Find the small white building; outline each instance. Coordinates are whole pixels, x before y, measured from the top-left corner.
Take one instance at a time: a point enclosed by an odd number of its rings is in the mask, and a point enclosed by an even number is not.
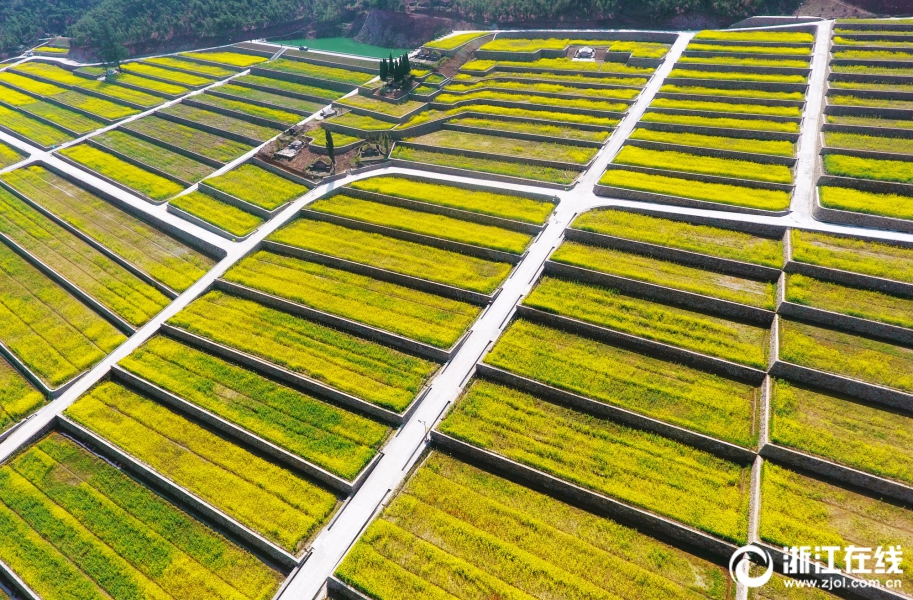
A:
[[[576,52],[575,58],[580,59],[595,59],[596,52],[594,48],[587,46],[579,48]]]

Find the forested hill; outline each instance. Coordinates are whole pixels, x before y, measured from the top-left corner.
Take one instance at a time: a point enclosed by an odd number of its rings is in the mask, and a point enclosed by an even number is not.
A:
[[[136,52],[149,52],[174,40],[217,38],[221,36],[258,32],[267,28],[297,23],[321,26],[353,22],[370,9],[397,11],[404,10],[406,0],[0,0],[0,51],[8,52],[21,46],[34,44],[42,34],[65,34],[74,38],[74,45],[83,48],[99,48],[113,40]],[[561,21],[565,24],[576,19],[608,19],[621,15],[633,15],[643,19],[645,24],[677,14],[693,12],[736,18],[771,11],[779,12],[794,5],[796,0],[424,0],[424,4],[436,14],[479,23],[536,21],[540,22]]]

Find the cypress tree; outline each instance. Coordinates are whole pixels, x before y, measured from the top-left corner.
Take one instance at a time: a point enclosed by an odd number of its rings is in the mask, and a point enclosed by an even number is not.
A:
[[[380,62],[379,73],[380,79],[385,82],[388,78],[388,67],[386,59],[382,59]]]
[[[335,148],[332,134],[330,130],[326,130],[325,136],[326,140],[326,147],[331,163],[335,165]]]

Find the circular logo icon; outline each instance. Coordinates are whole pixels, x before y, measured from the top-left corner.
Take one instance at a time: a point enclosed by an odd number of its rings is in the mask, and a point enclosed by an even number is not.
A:
[[[767,551],[754,545],[747,545],[736,550],[733,554],[729,562],[729,569],[732,579],[738,583],[742,584],[749,588],[756,588],[765,585],[772,578],[774,568],[773,559]],[[751,553],[761,558],[766,567],[765,572],[756,577],[750,576],[749,571],[750,562],[747,558]]]

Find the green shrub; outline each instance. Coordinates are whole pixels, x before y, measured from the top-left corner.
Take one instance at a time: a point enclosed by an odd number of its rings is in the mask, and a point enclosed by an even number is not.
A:
[[[730,597],[724,569],[658,541],[637,531],[435,452],[430,455],[396,498],[369,527],[338,568],[335,575],[375,599],[421,598],[431,600],[474,597],[479,590],[493,598],[530,598],[543,588],[560,598],[598,597],[707,599],[722,600]],[[481,394],[489,385],[479,381],[472,389]]]
[[[169,82],[191,87],[199,87],[214,83],[213,79],[192,74],[163,68],[141,62],[128,62],[121,65],[121,70],[126,72],[158,79],[163,79]]]
[[[494,226],[476,223],[454,218],[361,199],[342,194],[319,200],[308,206],[311,210],[391,228],[466,244],[518,254],[522,254],[532,239],[531,235]]]
[[[266,209],[273,210],[307,193],[307,188],[302,185],[251,164],[245,164],[222,175],[206,180],[207,184],[221,191]]]
[[[225,231],[233,236],[240,237],[246,236],[254,231],[263,223],[264,219],[199,191],[195,191],[171,199],[169,204],[216,227]]]
[[[139,138],[118,130],[111,130],[91,138],[96,142],[110,149],[135,159],[146,165],[150,166],[189,183],[196,183],[213,172],[213,167]]]
[[[613,162],[618,164],[710,175],[789,184],[793,181],[790,167],[723,158],[711,157],[674,151],[655,150],[633,146],[625,146],[618,154]]]
[[[197,123],[235,134],[262,141],[270,139],[282,132],[277,129],[253,124],[243,120],[179,103],[165,108],[162,112]]]
[[[799,274],[789,274],[787,278],[786,299],[794,303],[852,316],[913,329],[913,300],[908,298],[866,289],[855,288],[816,279]]]
[[[131,215],[118,209],[79,186],[39,166],[30,166],[2,174],[3,180],[30,199],[141,269],[155,279],[176,291],[184,291],[214,265],[215,261]]]
[[[436,364],[352,335],[249,301],[218,292],[210,292],[170,319],[169,323],[195,334],[255,356],[390,410],[401,412],[408,406],[438,368]]]
[[[538,142],[500,136],[489,135],[442,129],[438,131],[406,140],[436,148],[449,148],[480,152],[486,152],[498,155],[556,161],[583,165],[587,163],[595,156],[599,149],[552,142]]]
[[[771,441],[883,477],[913,483],[913,433],[913,420],[908,416],[892,411],[886,411],[827,393],[779,380],[773,380],[771,401]]]
[[[78,238],[8,191],[0,187],[0,232],[90,296],[132,325],[138,327],[146,323],[170,302],[169,298],[87,243]]]
[[[488,364],[549,385],[745,446],[756,444],[756,435],[752,426],[752,407],[758,400],[759,389],[746,384],[559,330],[520,319],[511,324],[484,360]]]
[[[780,320],[780,358],[785,361],[807,367],[841,375],[871,383],[909,392],[913,390],[913,348],[880,341],[794,321]]]
[[[733,138],[683,132],[666,132],[657,130],[637,128],[631,135],[630,139],[640,140],[741,152],[760,154],[766,154],[791,157],[795,155],[795,147],[792,142],[738,138]]]
[[[600,185],[612,186],[654,193],[670,195],[711,202],[774,211],[788,209],[790,202],[790,194],[784,191],[768,190],[725,184],[704,182],[616,169],[610,169],[605,172],[599,182]]]
[[[737,129],[791,133],[799,133],[799,124],[795,122],[783,122],[754,119],[750,120],[726,117],[710,117],[686,115],[657,112],[647,112],[642,116],[641,121],[695,126],[700,127],[714,127],[722,129]]]
[[[384,194],[442,206],[535,224],[544,224],[556,206],[549,202],[483,190],[472,190],[427,181],[419,181],[393,176],[378,176],[352,182],[349,186],[356,189]]]
[[[408,148],[398,145],[391,154],[391,158],[423,163],[496,174],[568,185],[574,182],[579,174],[577,171],[563,170],[551,167],[542,167],[519,163],[487,159],[474,158],[463,155],[458,155],[437,152],[429,150]]]
[[[829,235],[824,233],[792,229],[791,233],[792,257],[794,261],[825,267],[850,271],[877,277],[913,282],[913,249],[896,246],[887,243]]]
[[[819,194],[821,205],[830,208],[901,219],[913,219],[913,197],[890,193],[878,193],[848,188],[825,186],[819,188]]]
[[[182,191],[184,187],[160,176],[135,166],[107,153],[86,144],[82,144],[61,150],[61,154],[103,175],[121,183],[154,200],[164,200]]]
[[[629,428],[544,401],[524,393],[485,382],[478,382],[471,387],[440,426],[443,432],[573,483],[674,519],[723,538],[735,541],[743,540],[746,536],[748,493],[742,481],[747,474],[737,465],[657,435]]]
[[[235,424],[341,477],[351,480],[367,465],[389,433],[389,427],[342,409],[311,396],[278,384],[258,374],[166,337],[155,337],[120,362],[122,367],[154,384]]]
[[[742,89],[712,88],[696,86],[691,86],[671,84],[664,84],[659,91],[665,93],[690,94],[703,96],[726,97],[761,98],[784,100],[804,101],[805,97],[803,93],[799,92],[785,92],[760,90],[748,88]]]
[[[579,229],[704,254],[721,258],[779,268],[783,267],[783,250],[781,240],[762,237],[742,232],[705,225],[699,225],[653,216],[606,208],[586,211],[574,221],[572,226]]]
[[[913,161],[871,159],[837,154],[829,154],[824,156],[823,164],[827,173],[833,175],[873,180],[888,181],[904,183],[913,183]]]
[[[768,360],[769,329],[740,323],[628,295],[616,289],[544,277],[524,301],[525,305],[547,312],[565,316],[624,333],[765,370]]]
[[[723,274],[609,248],[591,246],[565,241],[551,257],[554,261],[603,272],[618,276],[748,305],[774,310],[776,285],[770,282],[761,282]]]
[[[251,146],[225,138],[197,129],[153,116],[149,116],[121,125],[123,129],[140,133],[184,149],[221,162],[229,162],[252,150]]]
[[[95,432],[162,475],[288,550],[297,553],[329,517],[338,504],[335,496],[287,469],[259,457],[156,403],[112,382],[104,382],[92,389],[66,410],[66,416]]]
[[[496,290],[512,270],[511,264],[485,260],[415,243],[308,219],[298,219],[272,235],[270,240],[316,252],[393,271],[403,274],[483,293],[491,293]]]
[[[265,57],[228,51],[214,52],[199,51],[201,52],[186,52],[182,54],[184,56],[222,64],[245,68],[265,62],[269,59]]]
[[[58,387],[93,366],[127,338],[101,317],[42,274],[5,245],[0,245],[0,289],[4,290],[0,298],[0,339],[26,366],[51,387]]]
[[[651,103],[651,108],[662,108],[683,110],[706,111],[728,113],[753,114],[788,117],[801,117],[801,111],[800,107],[776,106],[768,106],[756,104],[740,104],[710,101],[686,100],[663,98],[658,98]]]
[[[340,316],[445,349],[453,346],[479,315],[481,308],[465,303],[311,262],[266,252],[259,252],[244,259],[225,274],[225,279],[258,290],[319,310]]]

